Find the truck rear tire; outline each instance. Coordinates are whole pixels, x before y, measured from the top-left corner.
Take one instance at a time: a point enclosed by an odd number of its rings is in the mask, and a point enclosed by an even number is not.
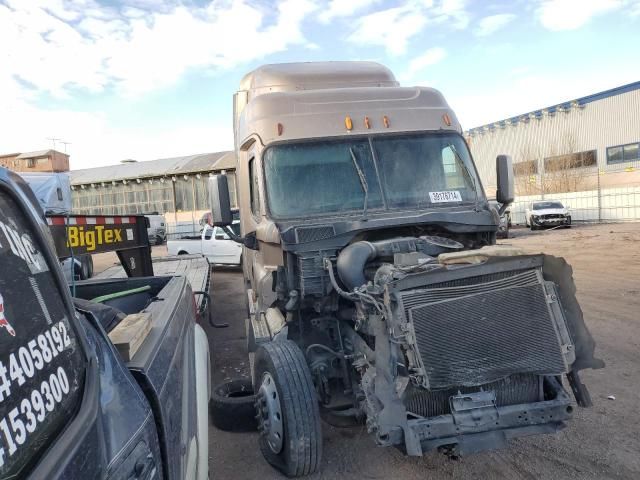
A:
[[[251,380],[247,378],[239,378],[219,384],[212,389],[211,398],[209,404],[209,408],[212,422],[219,430],[234,432],[248,432],[255,431],[257,428],[255,405],[256,399]]]
[[[258,428],[260,432],[260,447],[264,457],[272,466],[289,477],[301,477],[315,472],[320,464],[322,453],[322,438],[319,409],[315,390],[307,364],[302,351],[290,340],[261,344],[256,353],[254,374],[258,415]]]

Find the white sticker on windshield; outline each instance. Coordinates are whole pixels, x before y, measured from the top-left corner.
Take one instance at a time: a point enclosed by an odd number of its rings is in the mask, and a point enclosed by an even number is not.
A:
[[[458,202],[462,202],[462,199],[459,191],[442,191],[440,192],[429,192],[431,203]]]

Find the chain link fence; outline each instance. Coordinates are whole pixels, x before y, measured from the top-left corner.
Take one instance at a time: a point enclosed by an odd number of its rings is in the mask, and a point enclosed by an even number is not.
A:
[[[559,168],[554,171],[547,171],[540,174],[529,172],[516,171],[516,199],[510,208],[512,224],[526,224],[525,212],[533,201],[544,200],[557,200],[570,210],[572,222],[586,222],[590,223],[640,221],[640,165],[628,164],[623,166],[610,165],[603,169],[593,168]]]

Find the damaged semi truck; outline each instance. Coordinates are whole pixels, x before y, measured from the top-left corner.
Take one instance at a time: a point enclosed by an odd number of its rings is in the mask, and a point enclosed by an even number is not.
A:
[[[490,206],[456,116],[439,92],[428,87],[402,88],[387,67],[365,61],[266,65],[246,75],[233,101],[241,236],[229,235],[243,244],[243,268],[248,300],[248,335],[261,448],[267,461],[288,476],[302,476],[318,470],[322,453],[321,414],[330,420],[363,421],[379,446],[394,446],[413,456],[437,449],[452,456],[503,447],[513,437],[557,432],[571,419],[574,405],[590,406],[590,397],[577,372],[604,366],[594,355],[594,343],[584,323],[576,298],[571,268],[563,259],[541,254],[529,256],[510,248],[494,246],[501,212]],[[214,224],[227,228],[232,222],[226,176],[218,175],[209,180]],[[513,181],[510,157],[500,155],[496,161],[497,199],[503,211],[513,199]]]

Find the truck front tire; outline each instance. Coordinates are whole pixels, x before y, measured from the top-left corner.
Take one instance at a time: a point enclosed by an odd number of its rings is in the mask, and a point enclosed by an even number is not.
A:
[[[275,468],[289,477],[301,477],[315,472],[320,464],[322,453],[322,439],[319,409],[315,390],[305,358],[301,350],[290,340],[261,344],[256,353],[254,374],[260,437],[260,448],[266,460]]]

